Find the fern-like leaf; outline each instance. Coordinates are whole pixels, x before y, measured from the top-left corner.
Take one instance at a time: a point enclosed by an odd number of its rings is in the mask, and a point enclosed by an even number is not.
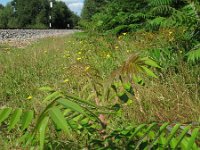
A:
[[[200,60],[200,44],[196,45],[191,51],[189,51],[186,55],[188,59],[188,62],[194,63]]]

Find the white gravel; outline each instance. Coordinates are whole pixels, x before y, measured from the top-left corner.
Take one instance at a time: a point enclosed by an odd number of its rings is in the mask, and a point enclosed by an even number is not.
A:
[[[11,45],[12,46],[20,47],[24,47],[30,44],[34,41],[36,41],[42,38],[49,37],[62,36],[72,34],[75,32],[79,32],[79,30],[70,30],[64,29],[60,30],[56,29],[46,30],[42,30],[24,29],[6,29],[4,30],[0,29],[0,44],[2,43]]]
[[[52,36],[57,36],[71,34],[75,32],[76,31],[78,30],[36,30],[26,29],[28,30],[24,29],[15,29],[13,30],[9,29],[7,30],[0,30],[0,41],[3,41],[18,40],[16,41],[21,40],[25,40],[36,39]]]

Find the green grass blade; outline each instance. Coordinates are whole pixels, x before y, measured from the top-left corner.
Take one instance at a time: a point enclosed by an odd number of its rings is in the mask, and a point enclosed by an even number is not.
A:
[[[180,143],[187,133],[191,127],[192,126],[188,126],[184,128],[180,136],[179,137],[174,149],[174,150],[178,149],[178,147]]]
[[[11,117],[11,118],[8,129],[9,131],[15,127],[15,126],[19,121],[22,114],[22,109],[16,109],[13,113]]]
[[[188,145],[186,149],[186,150],[190,150],[195,142],[196,137],[199,135],[199,128],[195,128],[192,133],[191,137],[188,143]]]
[[[46,128],[48,124],[49,118],[50,117],[45,117],[41,123],[39,130],[40,138],[40,150],[43,150],[44,149],[45,137]]]
[[[65,107],[77,112],[82,113],[80,114],[85,114],[85,113],[81,106],[76,103],[66,99],[59,99],[57,102],[61,104]]]
[[[0,117],[0,124],[8,118],[12,110],[11,108],[3,108],[5,109],[1,110]]]
[[[170,131],[170,135],[169,135],[167,140],[164,146],[165,149],[169,144],[172,139],[177,132],[181,125],[180,124],[176,124],[173,128],[171,132]]]
[[[68,126],[69,126],[61,111],[57,107],[53,107],[49,110],[49,114],[54,123],[58,126],[57,127],[63,130],[68,133],[69,133],[69,131]]]
[[[22,119],[22,130],[23,130],[27,129],[29,125],[32,121],[34,116],[34,112],[30,110],[31,111],[25,112],[25,113]]]

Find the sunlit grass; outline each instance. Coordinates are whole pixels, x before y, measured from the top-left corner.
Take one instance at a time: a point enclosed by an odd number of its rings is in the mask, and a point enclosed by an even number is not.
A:
[[[1,106],[5,105],[9,106],[29,108],[33,108],[37,110],[37,106],[40,105],[40,101],[44,95],[37,90],[43,86],[49,86],[57,90],[65,92],[69,92],[87,99],[92,91],[86,91],[86,93],[81,93],[81,89],[88,84],[88,79],[91,78],[102,84],[106,81],[111,72],[121,65],[124,60],[128,58],[131,53],[139,53],[144,56],[148,55],[148,49],[158,47],[161,39],[163,40],[162,44],[167,45],[168,39],[163,36],[167,31],[161,31],[161,33],[157,35],[157,39],[154,39],[154,45],[149,44],[154,36],[150,33],[143,33],[142,37],[140,32],[130,36],[125,33],[118,37],[100,37],[96,38],[91,36],[90,37],[83,33],[78,33],[78,35],[63,37],[49,38],[43,39],[24,48],[15,48],[7,46],[0,46],[0,102]],[[133,122],[164,121],[168,121],[175,120],[185,122],[192,120],[197,120],[200,113],[198,109],[199,104],[198,99],[199,97],[197,83],[195,80],[197,76],[194,74],[189,75],[189,67],[186,63],[184,67],[178,74],[172,70],[166,71],[165,69],[156,71],[157,75],[160,75],[159,79],[154,79],[143,76],[146,86],[143,86],[136,85],[138,92],[138,97],[141,101],[143,112],[140,109],[137,102],[133,100],[132,104],[129,106],[124,105],[125,122],[129,122],[131,119]],[[108,105],[117,103],[121,103],[113,99],[109,101],[101,103]],[[186,80],[191,83],[196,86],[188,86]],[[176,69],[181,70],[180,64]],[[198,74],[194,67],[193,69],[195,73]],[[171,32],[169,36],[173,36]],[[146,42],[146,46],[142,44]],[[95,103],[95,99],[91,101]],[[188,110],[192,107],[191,111]],[[197,94],[193,96],[195,92]]]

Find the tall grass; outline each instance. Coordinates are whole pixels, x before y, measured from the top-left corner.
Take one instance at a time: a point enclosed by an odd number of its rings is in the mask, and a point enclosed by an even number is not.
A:
[[[31,101],[26,99],[30,96],[34,98],[37,94],[37,88],[46,85],[54,86],[52,87],[57,87],[62,84],[62,81],[65,75],[64,69],[63,68],[66,64],[66,60],[63,56],[63,54],[66,49],[65,39],[67,41],[68,38],[47,38],[37,43],[22,49],[15,48],[9,47],[5,48],[1,48],[0,53],[1,74],[0,78],[1,82],[0,87],[1,87],[0,96],[0,101],[1,105],[11,105],[18,106],[24,105],[25,108],[27,104],[29,105]]]
[[[37,90],[41,87],[48,86],[63,93],[70,93],[82,98],[99,106],[107,106],[118,111],[115,115],[107,115],[103,120],[108,124],[110,129],[113,129],[133,124],[156,122],[179,122],[183,123],[190,122],[196,122],[200,121],[200,100],[200,89],[199,84],[200,80],[199,76],[200,72],[199,66],[192,65],[186,62],[184,51],[176,50],[169,45],[169,40],[174,39],[170,33],[169,37],[163,36],[170,31],[161,31],[157,33],[137,33],[129,35],[125,33],[118,37],[108,36],[99,36],[83,33],[78,33],[72,36],[65,37],[47,38],[23,48],[16,48],[5,45],[0,45],[0,106],[10,106],[14,108],[18,107],[33,110],[38,114],[44,106],[40,101],[45,95]],[[126,66],[126,59],[137,54],[143,57],[149,56],[157,62],[161,67],[153,70],[155,75],[150,72],[151,76],[158,76],[155,78],[142,74],[132,85],[134,93],[134,97],[126,102],[120,100],[119,95],[114,94],[110,87],[111,95],[109,98],[104,97],[105,84],[111,81],[113,85],[119,86],[119,94],[123,91],[122,87],[130,85],[121,85],[116,81],[113,72],[121,67]],[[175,47],[179,47],[178,43],[174,41]],[[80,136],[74,135],[73,140]],[[5,142],[4,146],[9,142]],[[154,41],[152,45],[152,38]],[[130,80],[133,80],[131,76]],[[81,144],[77,141],[75,142]]]
[[[139,53],[144,56],[149,55],[150,49],[154,49],[155,45],[144,48],[142,43],[151,41],[151,36],[149,32],[145,34],[149,36],[141,36],[140,32],[132,36],[127,35],[123,35],[117,38],[113,37],[98,37],[92,36],[88,37],[85,33],[78,33],[78,35],[69,37],[47,38],[21,49],[9,47],[1,47],[0,64],[1,81],[0,102],[2,106],[5,105],[29,107],[34,106],[43,95],[36,90],[42,86],[49,86],[59,90],[65,91],[66,90],[79,95],[80,89],[88,82],[87,79],[98,74],[98,77],[94,78],[99,82],[105,82],[113,70],[120,66],[124,60],[126,60],[131,53]],[[157,71],[158,79],[144,78],[146,86],[138,86],[138,93],[146,113],[142,115],[134,104],[130,107],[129,114],[130,118],[139,118],[136,122],[158,120],[166,121],[175,120],[183,122],[193,120],[199,120],[198,116],[200,113],[198,108],[199,104],[199,88],[198,84],[199,80],[199,71],[198,67],[192,66],[184,62],[177,57],[173,57],[172,54],[171,61],[172,67],[167,67],[166,71],[165,66],[161,65],[163,69]],[[177,65],[174,69],[172,60],[175,58]],[[159,36],[166,40],[162,35],[166,33],[162,30]],[[158,63],[162,64],[164,60],[160,58]],[[153,43],[159,45],[161,38],[158,38],[159,41]]]

